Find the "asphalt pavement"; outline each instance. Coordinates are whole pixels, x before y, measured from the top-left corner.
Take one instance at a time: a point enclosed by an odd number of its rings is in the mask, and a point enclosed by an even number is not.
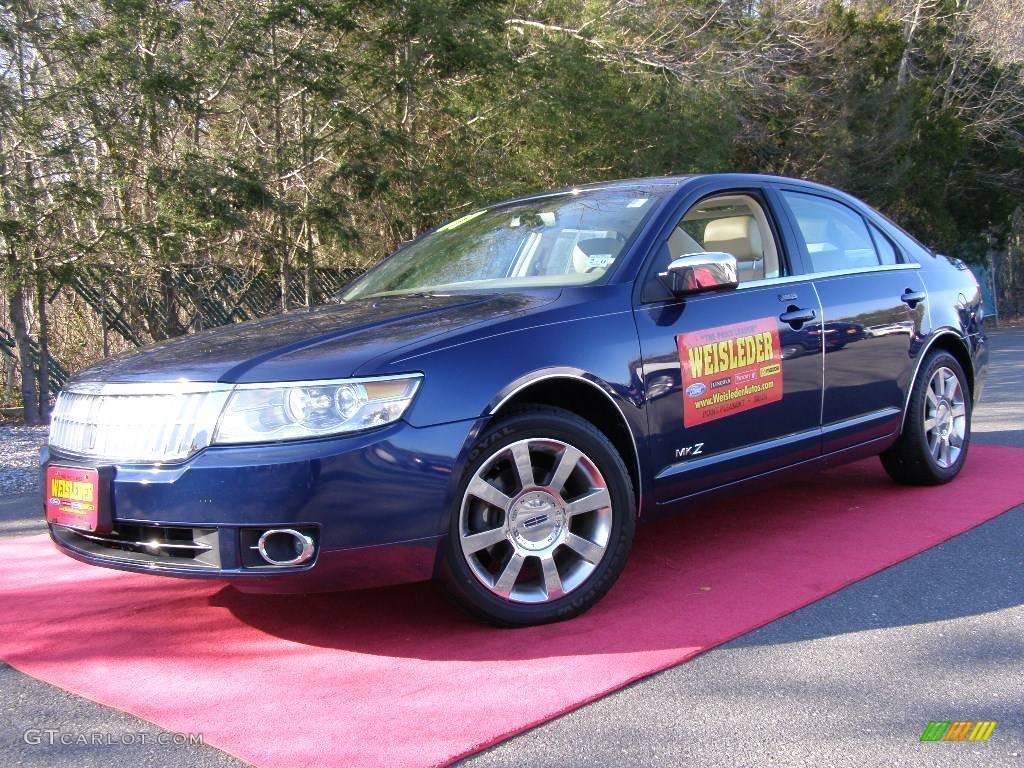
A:
[[[609,766],[858,766],[1024,766],[1024,510],[1023,506],[686,663],[652,676],[462,762],[467,768]],[[0,663],[0,764],[7,766],[191,766],[213,768],[245,765],[213,748],[144,745],[161,731],[151,724],[35,680]],[[974,417],[975,441],[1024,447],[1024,329],[992,331],[992,360],[983,400]],[[998,720],[989,742],[920,742],[920,735],[930,720]],[[0,537],[39,531],[36,495],[0,499]],[[64,732],[113,733],[114,746],[67,746],[25,736],[26,730],[59,728]]]

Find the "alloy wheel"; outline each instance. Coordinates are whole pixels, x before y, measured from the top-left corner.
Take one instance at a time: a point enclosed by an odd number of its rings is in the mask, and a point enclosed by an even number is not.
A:
[[[943,366],[939,368],[933,373],[926,390],[923,427],[930,453],[938,466],[945,469],[955,465],[964,447],[967,425],[967,414],[963,391],[959,379],[951,369]]]
[[[516,603],[546,603],[560,598],[582,586],[608,552],[614,514],[606,482],[594,461],[574,446],[554,438],[530,438],[500,448],[484,461],[468,483],[460,510],[459,526],[461,551],[475,578],[487,589],[505,599]]]

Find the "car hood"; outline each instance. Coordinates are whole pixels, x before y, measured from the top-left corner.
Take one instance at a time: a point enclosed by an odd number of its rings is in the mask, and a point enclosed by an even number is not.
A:
[[[162,342],[100,362],[76,377],[75,382],[149,382],[178,380],[235,383],[340,378],[352,375],[362,366],[387,353],[436,336],[538,308],[558,298],[557,290],[533,293],[420,295],[379,298],[297,311]]]

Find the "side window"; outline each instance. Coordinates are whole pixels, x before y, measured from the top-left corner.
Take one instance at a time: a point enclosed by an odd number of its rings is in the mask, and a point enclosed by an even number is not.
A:
[[[879,257],[880,263],[884,265],[890,265],[895,264],[901,261],[895,248],[890,239],[877,227],[869,222],[869,226]]]
[[[780,276],[779,253],[765,213],[760,204],[750,195],[721,195],[700,201],[684,215],[668,240],[669,260],[685,255],[700,252],[725,252],[737,257],[738,275],[740,283]]]
[[[845,205],[822,197],[794,192],[782,192],[784,197],[792,212],[804,239],[811,263],[812,272],[823,272],[877,266],[883,263],[867,224],[859,214]],[[895,252],[889,243],[891,263],[895,263]]]

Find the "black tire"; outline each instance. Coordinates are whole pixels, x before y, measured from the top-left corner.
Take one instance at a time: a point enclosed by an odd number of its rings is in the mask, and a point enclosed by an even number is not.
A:
[[[512,411],[484,433],[472,449],[453,504],[443,566],[444,581],[451,597],[474,617],[501,627],[523,627],[565,620],[585,612],[606,594],[623,570],[632,543],[636,521],[636,504],[632,481],[621,456],[606,436],[590,423],[570,412],[555,407],[537,406]],[[555,562],[555,553],[581,570],[592,569],[583,580],[560,597],[544,598],[547,602],[523,603],[495,593],[503,546],[507,552],[506,565],[518,549],[509,530],[518,516],[522,520],[522,507],[513,505],[503,513],[498,506],[482,505],[495,519],[487,523],[488,531],[506,530],[506,539],[476,554],[463,553],[463,508],[467,508],[467,535],[472,506],[482,503],[466,490],[479,471],[505,466],[496,455],[527,440],[562,442],[584,454],[563,487],[567,491],[585,475],[577,474],[596,467],[611,502],[592,512],[565,518],[562,529],[566,536],[578,523],[587,524],[587,515],[602,516],[601,538],[607,536],[604,552],[595,566],[582,558],[575,564],[576,551],[563,544],[553,546],[551,562]],[[538,487],[543,473],[548,483],[552,482],[560,458],[553,454],[548,470],[537,465],[546,457],[534,449],[535,443],[526,443]],[[478,573],[481,568],[478,557],[493,558],[495,584],[486,587]],[[508,497],[526,502],[527,485],[515,474],[516,490],[508,485]],[[543,558],[530,556],[520,562],[528,565],[534,559],[533,570],[543,581]],[[567,493],[556,496],[568,502],[577,497]],[[543,515],[546,525],[557,513]]]
[[[902,433],[898,441],[880,456],[883,466],[892,479],[901,484],[918,486],[943,484],[953,480],[960,472],[966,459],[971,437],[971,398],[965,374],[959,362],[948,352],[938,351],[930,354],[923,363],[914,382]],[[950,371],[955,377],[962,393],[964,428],[958,455],[952,461],[942,462],[931,451],[926,422],[935,409],[929,399],[929,389],[934,377],[944,369]]]

